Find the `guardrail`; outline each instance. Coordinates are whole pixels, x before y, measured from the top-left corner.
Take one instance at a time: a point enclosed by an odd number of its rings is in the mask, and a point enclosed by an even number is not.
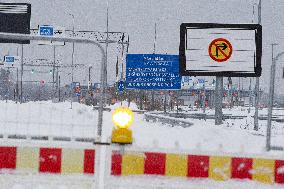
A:
[[[19,135],[13,134],[15,135],[9,134],[11,135],[5,135],[1,134],[0,137],[0,139],[13,139],[26,140],[43,141],[66,141],[71,142],[69,141],[78,142],[94,143],[95,141],[95,139],[94,138],[80,137],[72,137],[60,136],[56,136],[38,135],[31,136],[25,135]]]
[[[202,120],[200,119],[215,119],[215,116],[211,114],[201,113],[195,113],[191,114],[183,113],[165,113],[167,114],[161,113],[154,113],[157,115],[162,115],[171,117],[176,118],[181,118],[185,119],[189,118]],[[223,114],[223,120],[230,119],[243,119],[247,117],[246,115],[237,115],[227,114]],[[284,122],[284,118],[282,118],[278,116],[273,116],[272,119],[272,121],[279,122]],[[267,116],[264,116],[260,115],[259,118],[259,120],[267,120]],[[253,117],[252,115],[251,117]]]
[[[145,113],[144,115],[144,119],[148,122],[150,121],[157,122],[157,121],[162,123],[165,124],[171,125],[172,127],[175,126],[180,126],[184,128],[189,127],[193,125],[194,124],[188,121],[184,121],[173,118],[161,116],[162,115],[156,115]]]

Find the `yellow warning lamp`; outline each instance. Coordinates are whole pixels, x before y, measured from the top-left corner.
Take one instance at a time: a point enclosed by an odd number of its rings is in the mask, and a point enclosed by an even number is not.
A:
[[[113,112],[112,120],[116,127],[116,128],[113,129],[112,134],[112,143],[127,144],[131,144],[133,140],[132,136],[132,132],[129,128],[132,123],[133,123],[134,117],[133,113],[129,108],[125,107],[120,107]]]

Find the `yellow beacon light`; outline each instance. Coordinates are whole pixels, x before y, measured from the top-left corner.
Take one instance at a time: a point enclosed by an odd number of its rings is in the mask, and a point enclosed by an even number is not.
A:
[[[117,128],[114,128],[112,132],[112,142],[114,143],[127,144],[131,144],[132,142],[132,131],[129,129],[128,129],[133,122],[134,118],[133,112],[128,108],[124,107],[120,107],[113,112],[112,120],[114,124]]]
[[[134,117],[133,112],[128,108],[123,107],[116,109],[113,114],[112,120],[115,125],[119,128],[129,128],[132,123],[134,119]]]

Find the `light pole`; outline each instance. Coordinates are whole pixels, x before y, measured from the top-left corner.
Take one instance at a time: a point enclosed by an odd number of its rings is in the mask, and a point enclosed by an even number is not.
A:
[[[70,84],[71,92],[71,101],[70,99],[71,107],[70,107],[72,110],[73,95],[73,90],[74,74],[74,55],[75,45],[73,41],[72,46],[72,54],[71,69],[71,86]],[[71,17],[72,15],[72,37],[74,37],[74,22],[75,18],[74,20],[74,15],[70,13],[69,14]]]
[[[91,70],[92,66],[89,66],[88,73],[88,90],[91,90]]]
[[[22,43],[21,45],[21,73],[20,77],[21,75],[20,80],[20,90],[21,92],[20,97],[20,103],[23,103],[23,65],[24,51],[24,47]]]
[[[56,57],[56,49],[54,44],[53,49],[53,68],[52,75],[53,73],[52,78],[52,99],[56,98],[55,97],[55,93],[56,93],[54,89],[55,81],[55,71]]]
[[[275,76],[276,62],[283,54],[284,56],[284,51],[279,53],[274,57],[274,46],[278,44],[271,44],[272,46],[272,62],[271,69],[270,80],[269,93],[268,110],[267,126],[266,145],[266,149],[267,151],[271,150],[271,130],[272,124],[271,126],[272,119],[273,100],[274,98],[274,88]]]
[[[259,81],[259,77],[256,77],[255,92],[255,108],[254,123],[254,130],[258,131],[258,116],[259,100],[259,87],[260,83]],[[258,24],[261,24],[261,10],[262,2],[263,1],[259,0],[258,7]],[[255,3],[253,6],[254,8]]]

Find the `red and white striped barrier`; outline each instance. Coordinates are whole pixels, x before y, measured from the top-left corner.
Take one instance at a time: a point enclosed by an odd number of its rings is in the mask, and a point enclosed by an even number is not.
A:
[[[15,170],[21,172],[45,173],[66,174],[80,173],[85,174],[93,174],[94,172],[95,150],[91,149],[76,149],[60,148],[56,148],[18,147],[0,147],[0,169],[4,169]]]

